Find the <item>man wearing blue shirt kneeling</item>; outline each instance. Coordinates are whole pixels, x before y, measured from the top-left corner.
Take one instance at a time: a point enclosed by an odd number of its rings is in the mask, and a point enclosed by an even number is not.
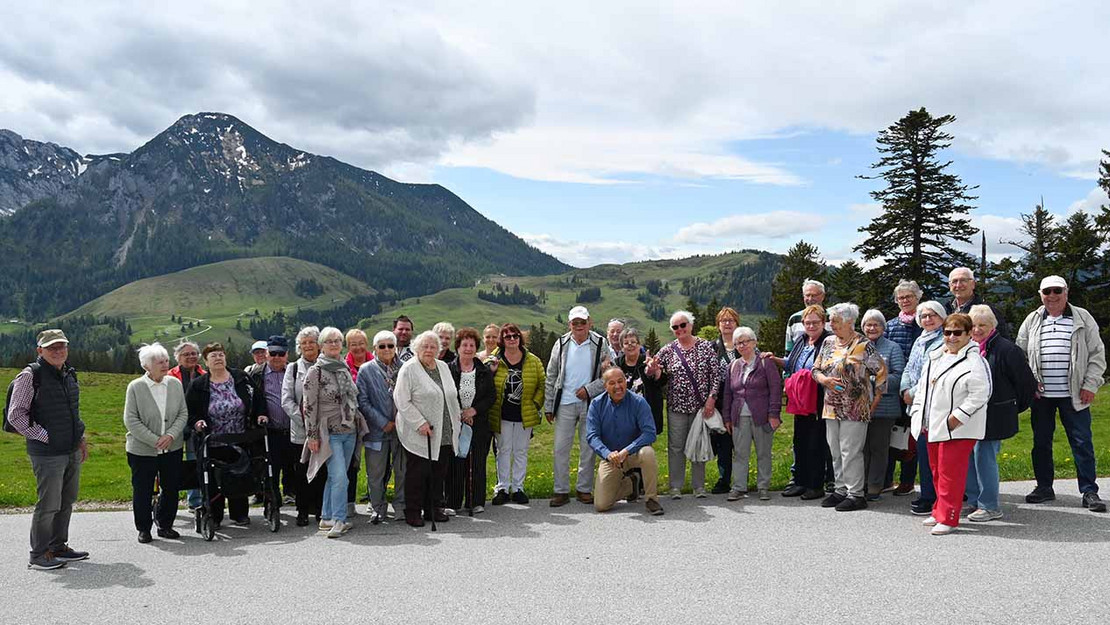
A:
[[[627,393],[627,380],[619,367],[611,367],[602,374],[606,393],[593,400],[588,408],[586,430],[588,444],[601,459],[594,494],[594,505],[598,512],[608,511],[619,498],[634,502],[639,493],[638,479],[633,469],[641,469],[647,510],[651,515],[663,515],[663,510],[658,500],[657,488],[658,468],[655,453],[651,446],[657,436],[650,406],[639,394]]]

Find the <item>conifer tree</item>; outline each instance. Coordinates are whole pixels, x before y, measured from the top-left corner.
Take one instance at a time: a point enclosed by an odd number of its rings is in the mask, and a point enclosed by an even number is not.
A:
[[[933,117],[924,107],[908,114],[880,133],[877,140],[880,159],[871,166],[880,173],[873,176],[858,176],[863,179],[884,179],[887,187],[871,192],[871,197],[882,205],[883,213],[859,230],[869,237],[854,248],[866,260],[883,259],[883,273],[890,279],[903,278],[916,280],[924,287],[938,284],[953,266],[968,264],[968,257],[953,246],[958,242],[969,243],[976,231],[967,216],[976,197],[968,193],[975,188],[963,184],[958,176],[947,171],[952,162],[940,160],[940,152],[950,146],[954,137],[943,129],[956,120],[952,115]]]
[[[786,323],[790,315],[802,308],[801,286],[806,279],[825,281],[826,272],[817,247],[804,241],[798,241],[787,253],[783,261],[782,267],[772,283],[770,316],[761,321],[758,333],[761,350],[778,353],[782,350]]]

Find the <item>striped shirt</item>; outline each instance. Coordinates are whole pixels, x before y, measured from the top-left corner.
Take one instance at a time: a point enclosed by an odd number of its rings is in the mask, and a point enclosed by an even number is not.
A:
[[[1041,327],[1039,365],[1044,388],[1042,396],[1052,398],[1070,397],[1069,380],[1069,373],[1071,361],[1071,340],[1075,322],[1071,316],[1063,315],[1058,317],[1046,316]]]

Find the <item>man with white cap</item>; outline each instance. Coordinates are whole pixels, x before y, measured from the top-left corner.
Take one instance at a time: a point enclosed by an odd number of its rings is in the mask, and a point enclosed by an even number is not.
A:
[[[254,377],[260,374],[268,362],[268,342],[265,340],[258,340],[253,343],[251,347],[251,353],[254,363],[245,368],[244,372],[249,376]]]
[[[42,569],[57,569],[69,562],[88,559],[89,553],[70,548],[67,543],[73,505],[78,496],[81,466],[88,456],[84,425],[79,414],[79,388],[75,370],[68,363],[68,340],[62,330],[50,328],[37,336],[37,359],[18,374],[9,388],[9,402],[5,410],[4,429],[23,435],[37,485],[37,500],[31,526],[29,568]]]
[[[575,306],[568,313],[569,331],[560,338],[553,347],[547,368],[545,385],[545,414],[549,423],[555,422],[554,459],[554,494],[550,504],[553,508],[569,503],[569,485],[570,455],[573,445],[575,429],[578,431],[580,448],[576,487],[577,499],[582,503],[591,504],[596,456],[587,442],[586,424],[589,401],[604,392],[604,383],[600,373],[610,366],[609,344],[606,338],[593,331],[589,311],[584,306]]]
[[[1039,290],[1042,306],[1028,315],[1019,329],[1017,343],[1025,353],[1038,384],[1031,410],[1031,423],[1033,434],[1032,462],[1037,485],[1026,497],[1027,503],[1042,503],[1055,499],[1054,489],[1053,441],[1057,411],[1071,447],[1083,506],[1094,512],[1106,512],[1106,505],[1098,496],[1096,461],[1092,437],[1090,405],[1102,383],[1106,368],[1106,354],[1097,323],[1087,310],[1068,303],[1068,286],[1063,277],[1053,275],[1042,279]]]

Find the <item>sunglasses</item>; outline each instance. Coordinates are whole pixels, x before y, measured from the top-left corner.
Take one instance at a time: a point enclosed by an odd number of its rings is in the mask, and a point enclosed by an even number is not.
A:
[[[683,329],[688,327],[688,322],[682,322],[680,323],[675,325],[671,325],[671,329],[673,330],[677,330],[681,328],[683,328]]]
[[[965,330],[947,330],[942,331],[945,336],[961,336],[965,334]]]
[[[1050,294],[1057,295],[1062,294],[1065,290],[1061,287],[1047,287],[1041,291],[1045,296]]]
[[[396,345],[392,344],[380,344],[376,346],[379,349],[394,349]]]
[[[516,340],[518,339],[522,336],[518,334],[506,333],[508,334],[503,334],[502,337],[505,340]]]

